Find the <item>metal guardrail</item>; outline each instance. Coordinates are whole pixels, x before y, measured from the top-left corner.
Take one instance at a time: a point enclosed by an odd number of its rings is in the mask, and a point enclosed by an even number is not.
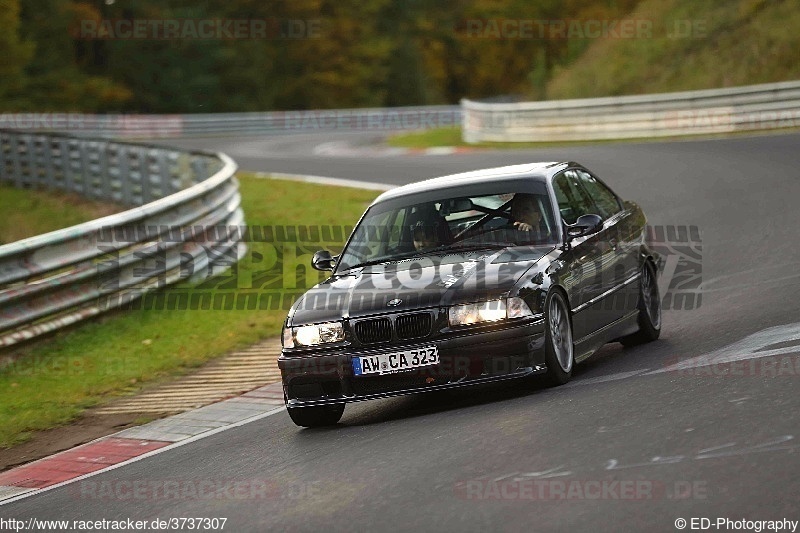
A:
[[[310,133],[324,131],[391,131],[414,130],[461,125],[461,108],[457,106],[424,106],[414,107],[268,112],[167,115],[124,115],[120,114],[96,115],[61,113],[0,113],[0,127],[29,131],[57,131],[91,137],[120,138],[146,138],[233,134],[241,135],[260,134]]]
[[[232,265],[246,252],[237,229],[244,224],[234,160],[223,154],[181,151],[162,147],[56,135],[0,130],[0,183],[30,188],[44,187],[78,193],[89,198],[109,200],[133,207],[129,210],[78,225],[0,246],[0,347],[8,346],[121,306],[151,291],[185,279],[200,279],[210,275],[214,266]]]
[[[482,103],[462,99],[464,141],[469,143],[488,142],[533,142],[644,138],[724,133],[782,128],[800,127],[800,81],[787,82],[720,89],[645,95],[520,103]]]

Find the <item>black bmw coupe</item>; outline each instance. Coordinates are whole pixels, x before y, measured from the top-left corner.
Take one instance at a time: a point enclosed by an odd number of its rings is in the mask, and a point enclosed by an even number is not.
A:
[[[661,302],[657,284],[658,258],[645,242],[646,217],[636,204],[623,200],[581,164],[561,162],[529,164],[482,170],[432,179],[392,189],[380,195],[366,210],[338,257],[321,250],[314,255],[313,268],[331,271],[330,277],[305,293],[291,308],[284,326],[279,364],[288,414],[297,425],[308,427],[336,424],[342,416],[345,403],[543,374],[540,379],[554,386],[569,381],[574,366],[611,341],[633,344],[657,340],[661,326]]]

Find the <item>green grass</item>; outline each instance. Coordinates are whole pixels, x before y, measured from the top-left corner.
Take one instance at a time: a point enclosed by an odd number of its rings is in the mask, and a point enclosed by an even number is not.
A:
[[[427,148],[447,146],[470,147],[484,149],[508,149],[541,148],[564,146],[657,142],[667,142],[671,141],[724,138],[742,136],[770,135],[777,133],[799,132],[800,128],[787,128],[771,130],[747,131],[712,134],[624,139],[613,139],[578,141],[536,142],[509,142],[505,143],[495,142],[485,142],[473,144],[469,144],[460,140],[461,132],[459,128],[442,128],[419,132],[397,135],[387,139],[387,143],[392,146],[408,148]]]
[[[61,192],[28,190],[0,184],[0,245],[85,222],[123,210],[124,208],[111,203],[88,200],[75,194]]]
[[[120,311],[76,327],[70,331],[17,350],[6,358],[5,365],[0,371],[0,446],[8,447],[26,440],[33,432],[69,423],[85,409],[121,395],[134,393],[144,385],[177,375],[233,350],[279,334],[286,310],[136,310]],[[266,179],[240,173],[242,204],[248,225],[276,226],[281,225],[354,224],[377,192]],[[239,265],[239,276],[246,287],[275,253],[273,244],[263,242],[249,244],[249,252]],[[312,270],[307,283],[314,283],[320,273]],[[309,244],[302,253],[310,253],[315,245]]]
[[[393,135],[387,139],[387,144],[394,147],[407,148],[423,148],[445,146],[473,146],[463,142],[460,127],[444,127],[409,133]]]
[[[615,141],[582,141],[560,142],[484,142],[471,144],[463,141],[460,127],[445,127],[416,132],[399,134],[387,138],[387,144],[394,147],[409,148],[456,147],[484,148],[489,149],[538,148],[554,146],[589,144],[607,143]]]
[[[794,0],[643,0],[631,15],[632,19],[654,21],[651,36],[629,39],[600,39],[592,43],[578,59],[554,72],[547,84],[546,93],[548,99],[561,99],[665,92],[726,87],[800,79],[800,64],[797,60],[797,51],[800,47],[800,13]]]

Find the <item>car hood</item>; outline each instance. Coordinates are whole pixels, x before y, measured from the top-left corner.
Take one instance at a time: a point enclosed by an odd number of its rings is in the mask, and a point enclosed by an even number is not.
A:
[[[435,255],[353,269],[344,274],[334,276],[310,289],[293,305],[289,313],[289,325],[314,323],[379,314],[471,302],[498,298],[508,294],[523,275],[554,248],[538,246],[508,248],[486,252],[474,252],[458,255]]]

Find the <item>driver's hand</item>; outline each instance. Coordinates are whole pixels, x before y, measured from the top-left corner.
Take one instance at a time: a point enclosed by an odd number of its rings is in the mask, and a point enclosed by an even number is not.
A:
[[[516,226],[518,230],[523,231],[530,231],[532,230],[532,226],[530,224],[522,222],[514,222],[514,226]]]

